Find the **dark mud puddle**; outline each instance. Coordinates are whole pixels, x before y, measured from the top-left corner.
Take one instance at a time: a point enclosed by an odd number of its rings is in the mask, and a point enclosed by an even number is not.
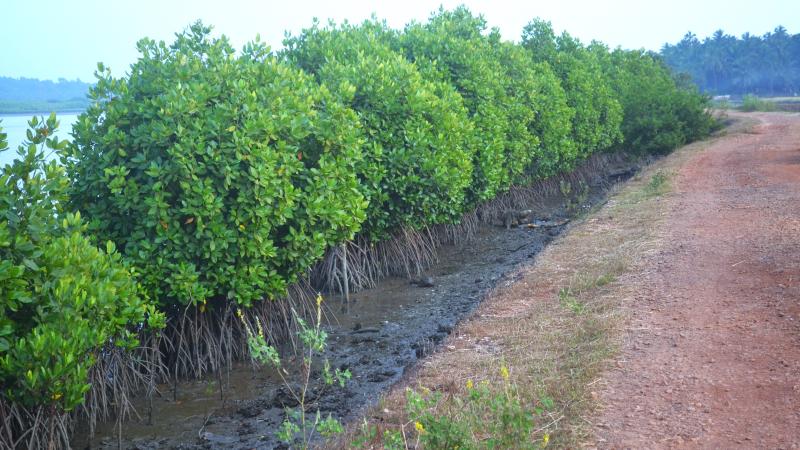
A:
[[[475,238],[459,246],[446,246],[439,249],[439,262],[424,274],[434,286],[422,287],[404,278],[388,278],[376,288],[350,295],[350,303],[337,296],[326,296],[329,320],[325,327],[329,334],[327,356],[334,367],[348,368],[354,376],[344,388],[315,389],[310,396],[317,398],[309,410],[319,409],[324,417],[329,413],[345,421],[353,419],[371,405],[418,360],[433,350],[451,331],[458,321],[468,316],[488,293],[497,285],[513,282],[518,275],[520,266],[531,262],[544,246],[567,227],[570,218],[604,201],[608,187],[631,176],[634,172],[634,167],[630,164],[610,171],[611,175],[590,185],[582,204],[568,212],[563,198],[553,198],[541,204],[529,205],[533,213],[525,223],[507,228],[501,224],[481,226]],[[181,449],[282,448],[275,434],[284,417],[283,406],[295,406],[268,369],[253,370],[249,365],[241,365],[219,378],[179,384],[175,401],[170,386],[160,386],[161,395],[153,398],[153,417],[133,418],[122,425],[122,448],[137,449],[174,448]],[[119,448],[117,428],[114,424],[100,426],[90,444],[92,448]],[[86,432],[82,432],[74,440],[75,448],[88,448]],[[148,411],[143,400],[138,411]],[[226,386],[220,394],[219,384]]]

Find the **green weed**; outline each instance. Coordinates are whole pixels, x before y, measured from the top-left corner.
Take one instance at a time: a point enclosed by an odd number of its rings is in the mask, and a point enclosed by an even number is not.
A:
[[[767,100],[762,99],[754,95],[748,94],[743,97],[742,102],[739,108],[741,111],[748,112],[752,112],[756,111],[765,112],[773,111],[777,110],[775,103]]]
[[[307,450],[315,433],[327,438],[343,432],[344,428],[331,414],[323,418],[319,410],[309,418],[307,393],[313,381],[311,377],[313,363],[325,350],[327,343],[327,333],[321,329],[321,310],[322,296],[318,295],[316,301],[316,319],[310,325],[293,310],[294,317],[299,327],[298,336],[302,346],[302,363],[299,368],[300,374],[294,378],[302,381],[299,387],[289,381],[290,372],[283,365],[278,351],[267,343],[260,321],[256,318],[256,331],[245,319],[240,309],[237,314],[243,323],[248,336],[247,340],[252,360],[257,363],[270,366],[276,369],[286,389],[298,405],[296,408],[287,408],[285,419],[277,433],[278,439],[289,445],[296,445]],[[324,358],[320,381],[326,386],[337,384],[342,388],[351,377],[350,371],[337,369],[332,371],[328,360]]]
[[[493,382],[486,380],[476,384],[471,380],[467,380],[465,391],[446,399],[441,393],[422,388],[418,390],[408,389],[406,393],[406,411],[409,421],[395,429],[384,430],[379,437],[377,427],[364,423],[361,435],[354,443],[357,448],[379,439],[384,449],[426,448],[435,449],[540,449],[546,447],[550,439],[547,433],[536,439],[530,439],[539,419],[554,407],[554,400],[544,395],[534,404],[529,404],[520,393],[517,384],[511,381],[509,369],[503,364],[499,370],[500,379]],[[450,403],[452,414],[444,414],[441,410],[444,401]]]

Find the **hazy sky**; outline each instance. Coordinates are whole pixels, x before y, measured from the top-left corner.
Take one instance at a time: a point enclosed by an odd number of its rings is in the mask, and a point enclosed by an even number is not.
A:
[[[229,0],[146,0],[130,1],[88,0],[1,0],[0,5],[0,76],[92,80],[96,62],[101,61],[111,67],[115,75],[122,75],[137,56],[134,43],[143,36],[172,42],[173,34],[197,19],[214,26],[216,33],[227,35],[238,49],[260,32],[261,38],[275,48],[279,48],[285,30],[296,32],[310,24],[312,18],[360,21],[375,13],[394,27],[400,27],[412,20],[424,20],[441,4],[448,8],[464,3],[475,13],[483,13],[490,25],[499,27],[505,39],[518,39],[522,28],[531,18],[538,17],[551,21],[557,31],[565,30],[585,42],[597,38],[613,47],[658,49],[666,42],[676,42],[689,30],[704,38],[720,27],[734,36],[749,32],[760,35],[781,24],[792,33],[800,33],[800,0],[663,0],[650,2],[639,0],[564,0],[494,1],[472,0],[447,1],[397,0],[393,1]]]

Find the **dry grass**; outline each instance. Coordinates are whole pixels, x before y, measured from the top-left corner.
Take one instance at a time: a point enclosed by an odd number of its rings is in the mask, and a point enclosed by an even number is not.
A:
[[[524,268],[514,280],[498,287],[470,318],[459,325],[439,350],[424,361],[367,414],[365,421],[379,433],[403,426],[411,447],[416,441],[406,413],[406,390],[426,388],[443,395],[436,412],[457,417],[456,398],[465,395],[466,381],[496,380],[500,365],[507,366],[525,404],[536,405],[545,397],[554,400],[554,406],[540,416],[532,439],[540,439],[548,433],[552,447],[578,448],[590,437],[592,413],[597,406],[593,391],[603,372],[611,363],[621,342],[627,307],[635,304],[638,277],[646,260],[659,251],[663,238],[663,227],[671,186],[678,182],[673,175],[692,153],[702,150],[709,144],[705,141],[687,146],[656,162],[611,194],[607,203],[571,226],[570,230],[540,254],[534,265]],[[351,442],[360,430],[350,430],[345,440]],[[748,122],[739,119],[732,127],[746,127]],[[344,440],[329,445],[341,449]],[[381,447],[377,439],[370,445]]]

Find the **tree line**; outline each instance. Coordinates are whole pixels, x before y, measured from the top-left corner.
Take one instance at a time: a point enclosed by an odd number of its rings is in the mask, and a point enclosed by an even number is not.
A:
[[[67,80],[62,78],[56,81],[27,78],[20,78],[0,77],[0,113],[28,113],[58,111],[83,111],[89,104],[87,95],[91,85],[79,80]]]
[[[79,410],[90,422],[128,404],[128,393],[179,376],[199,377],[247,357],[246,329],[263,322],[271,344],[281,344],[280,327],[289,327],[276,311],[302,310],[302,298],[292,294],[326,252],[359,239],[369,248],[394,239],[398,231],[458,224],[465,215],[516,185],[526,185],[572,171],[593,154],[620,152],[632,155],[662,154],[709,133],[714,125],[705,95],[677,80],[657,56],[641,51],[611,50],[597,41],[587,46],[566,33],[557,36],[548,22],[535,19],[523,30],[521,43],[506,41],[479,16],[462,7],[435,12],[428,21],[396,30],[375,19],[358,24],[315,24],[285,41],[285,49],[275,53],[256,39],[237,52],[225,37],[212,38],[209,27],[197,22],[168,44],[143,38],[138,45],[140,56],[124,77],[114,77],[100,64],[87,109],[73,125],[73,143],[55,140],[56,117],[30,123],[29,141],[18,148],[18,158],[0,172],[0,327],[0,417],[9,418],[0,430],[0,446],[69,445],[70,418]],[[59,155],[60,164],[46,161],[45,152]],[[8,146],[0,132],[0,151]]]
[[[800,34],[789,34],[786,28],[779,26],[761,36],[748,33],[738,37],[727,34],[722,30],[718,30],[711,36],[701,40],[693,33],[687,33],[679,43],[664,45],[660,53],[666,63],[677,72],[688,74],[701,90],[718,95],[740,95],[749,94],[781,96],[800,94]]]

